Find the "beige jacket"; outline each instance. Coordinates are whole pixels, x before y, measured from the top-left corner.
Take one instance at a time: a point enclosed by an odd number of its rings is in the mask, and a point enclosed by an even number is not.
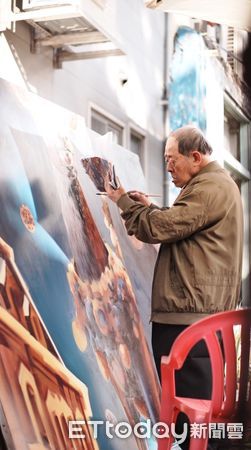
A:
[[[152,290],[152,309],[151,320],[155,322],[175,324],[189,324],[209,314],[235,308],[239,301],[241,277],[243,239],[243,214],[240,194],[237,186],[230,176],[217,162],[213,161],[203,168],[182,190],[171,208],[159,208],[153,205],[147,207],[133,200],[126,194],[119,199],[118,206],[123,210],[122,214],[129,235],[133,234],[139,239],[148,243],[157,243],[161,244],[155,267]]]

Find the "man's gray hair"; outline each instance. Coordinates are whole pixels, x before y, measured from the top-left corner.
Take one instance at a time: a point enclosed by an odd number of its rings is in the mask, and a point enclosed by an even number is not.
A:
[[[194,126],[187,125],[187,126],[182,127],[175,130],[170,133],[169,136],[175,138],[178,143],[179,154],[180,153],[187,156],[192,150],[196,150],[205,155],[207,154],[212,155],[212,148],[204,136],[200,129],[199,129]]]

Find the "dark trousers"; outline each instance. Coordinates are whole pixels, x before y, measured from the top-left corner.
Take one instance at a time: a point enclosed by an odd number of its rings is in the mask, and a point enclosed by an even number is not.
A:
[[[200,341],[190,352],[181,370],[176,372],[176,385],[177,389],[176,394],[183,397],[211,399],[212,382],[211,375],[211,365],[207,349],[204,341]],[[153,323],[152,326],[152,348],[156,366],[160,380],[161,380],[161,375],[160,371],[161,359],[162,355],[168,355],[173,343],[178,336],[188,325],[176,325]]]
[[[177,371],[175,375],[176,387],[176,394],[179,396],[184,397],[210,399],[211,397],[212,384],[211,365],[207,349],[204,341],[200,341],[190,352],[181,370]],[[161,363],[161,357],[164,355],[168,355],[173,343],[178,336],[188,325],[178,325],[162,324],[153,322],[152,327],[152,345],[153,353],[158,374],[161,382],[161,373],[160,369]],[[176,434],[182,434],[184,423],[188,423],[186,416],[183,414],[179,414],[176,426]],[[182,446],[183,449],[188,448],[189,442],[189,438]]]

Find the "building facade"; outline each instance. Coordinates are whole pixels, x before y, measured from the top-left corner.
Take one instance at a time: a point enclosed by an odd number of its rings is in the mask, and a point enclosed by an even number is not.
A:
[[[250,305],[251,240],[250,189],[251,166],[250,149],[251,136],[250,131],[251,105],[249,99],[249,89],[245,82],[242,60],[249,34],[245,31],[195,18],[148,9],[143,0],[17,0],[15,9],[11,0],[0,0],[0,77],[18,85],[84,118],[87,127],[102,135],[110,132],[118,153],[123,146],[138,155],[146,180],[146,191],[161,196],[159,203],[171,205],[177,193],[169,181],[163,158],[165,140],[170,130],[188,123],[196,124],[202,128],[212,145],[216,159],[226,168],[239,186],[243,200],[245,233],[242,294],[243,305]],[[110,306],[117,294],[121,301],[129,297],[125,276],[119,265],[119,276],[103,279],[104,289],[97,300],[96,285],[90,298],[91,287],[81,286],[78,270],[70,279],[70,287],[77,313],[75,323],[75,341],[78,351],[84,353],[88,338],[83,341],[83,305],[89,295],[94,313],[87,321],[86,336],[94,336],[92,343],[97,361],[105,383],[110,377],[119,400],[130,418],[132,408],[124,391],[120,391],[123,379],[131,383],[132,378],[126,379],[134,367],[129,358],[134,349],[129,346],[129,353],[121,337],[116,336],[119,351],[110,369],[108,362],[115,353],[112,340],[107,343],[110,333],[105,321],[116,324],[115,329],[121,331],[114,318],[123,318],[128,331],[131,323],[135,339],[142,335],[131,319],[136,313],[127,301],[124,311],[118,301],[116,315]],[[34,393],[44,409],[45,392],[41,400],[37,391],[42,373],[50,373],[52,364],[60,368],[56,353],[50,363],[38,367],[34,364],[27,372],[20,363],[29,359],[27,344],[34,352],[33,358],[42,359],[47,348],[53,354],[53,349],[35,314],[31,312],[29,324],[25,315],[19,315],[19,323],[11,332],[17,341],[16,333],[23,334],[23,327],[40,342],[39,346],[29,337],[22,344],[17,365],[21,367],[20,372],[27,400],[23,414],[27,414],[27,408],[33,418]],[[46,418],[29,429],[29,416],[24,420],[31,436],[35,433],[41,447],[51,440],[56,447],[67,448],[65,437],[66,430],[64,421],[55,425],[55,436],[47,436]],[[76,416],[77,409],[84,417],[86,404],[77,390],[82,383],[67,384],[67,371],[62,368],[62,381],[70,412],[67,417]],[[6,293],[7,286],[3,281],[0,296],[1,310],[10,306],[17,322],[15,302]],[[2,382],[3,387],[7,386],[15,345],[10,341],[4,350],[6,357],[6,375]],[[104,207],[107,228],[111,234],[111,244],[120,252],[109,211]],[[147,417],[145,404],[140,396],[135,408],[135,417]],[[142,359],[142,373],[146,374],[149,362],[146,342],[143,353],[139,345],[135,351],[148,356]],[[21,217],[32,234],[33,222],[24,206]],[[11,319],[4,313],[0,324],[3,336]],[[104,292],[107,287],[116,294],[107,293],[107,317],[103,309],[106,298]],[[139,265],[144,283],[146,276],[146,261]],[[94,235],[89,243],[90,252],[99,241]],[[53,395],[57,396],[60,387],[53,378]],[[157,404],[158,392],[156,383],[156,393],[147,406]],[[109,358],[100,351],[105,341]],[[81,199],[78,189],[74,201],[79,206]],[[32,389],[27,389],[27,379],[33,380]],[[128,341],[131,346],[133,333],[128,333]],[[139,244],[134,242],[136,253],[140,253]],[[85,203],[82,201],[83,218],[86,214]],[[137,448],[150,448],[146,442]],[[32,139],[30,144],[35,162],[33,144]],[[135,400],[136,387],[130,399]],[[73,235],[77,254],[78,244]],[[35,193],[40,196],[38,187]],[[90,441],[95,449],[92,437]],[[23,302],[20,307],[24,311]]]
[[[169,130],[185,123],[195,123],[204,130],[212,145],[217,158],[229,170],[241,189],[245,212],[245,241],[243,279],[243,302],[248,303],[250,264],[250,210],[249,206],[250,174],[250,124],[251,111],[248,89],[243,81],[243,57],[248,35],[246,31],[182,15],[166,14],[159,10],[149,10],[142,0],[102,0],[72,1],[19,0],[15,11],[11,11],[11,1],[1,1],[1,18],[0,53],[2,61],[0,75],[10,81],[21,83],[30,90],[84,117],[88,126],[101,134],[111,132],[114,141],[138,154],[146,179],[148,191],[162,195],[161,204],[171,203],[177,191],[172,192],[163,163],[163,153],[164,141]],[[189,81],[191,65],[193,63],[194,79]],[[154,4],[159,2],[144,2]]]

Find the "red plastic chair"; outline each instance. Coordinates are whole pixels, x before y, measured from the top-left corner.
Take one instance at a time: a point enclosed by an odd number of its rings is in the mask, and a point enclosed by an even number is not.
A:
[[[191,424],[227,423],[243,417],[244,409],[247,405],[248,384],[250,384],[249,375],[251,308],[237,310],[214,314],[193,324],[184,330],[175,341],[168,356],[163,356],[161,362],[162,391],[161,400],[160,421],[166,424],[171,431],[171,424],[175,422],[179,412],[185,413],[188,417]],[[195,344],[204,339],[210,356],[212,375],[212,393],[211,400],[185,398],[176,396],[175,389],[175,371],[181,369],[188,354]],[[203,437],[190,436],[190,450],[206,450],[208,441],[208,433]],[[173,439],[170,432],[169,437],[158,438],[158,450],[170,450]],[[236,350],[236,335],[233,327],[238,325],[241,327],[239,344]],[[222,343],[219,342],[219,332],[221,333]],[[224,350],[224,356],[222,350],[222,345]]]

